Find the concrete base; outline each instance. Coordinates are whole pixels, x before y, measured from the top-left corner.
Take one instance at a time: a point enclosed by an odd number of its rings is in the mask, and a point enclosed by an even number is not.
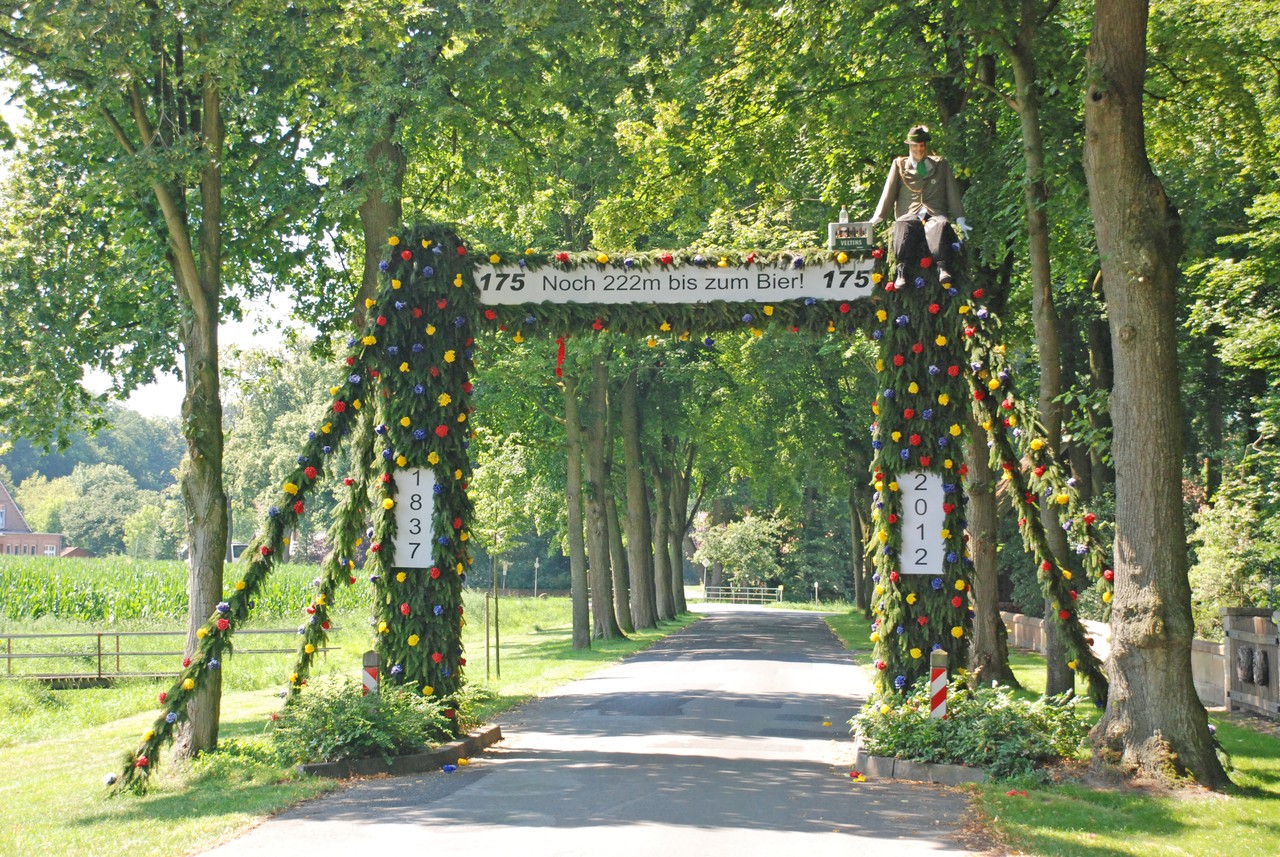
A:
[[[891,780],[907,780],[952,786],[967,783],[980,783],[986,781],[986,773],[982,769],[961,765],[918,762],[868,754],[862,748],[861,741],[856,741],[855,747],[854,767],[870,779]]]
[[[443,745],[425,753],[395,757],[389,759],[377,758],[355,759],[326,763],[305,764],[298,767],[302,772],[324,777],[343,779],[355,776],[368,776],[382,774],[402,774],[419,773],[437,769],[446,764],[456,764],[458,759],[473,756],[503,739],[499,725],[489,725],[457,741]]]

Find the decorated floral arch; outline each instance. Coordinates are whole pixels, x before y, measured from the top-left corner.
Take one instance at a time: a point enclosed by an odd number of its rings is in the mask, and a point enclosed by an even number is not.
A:
[[[144,788],[161,747],[171,741],[190,701],[211,672],[219,668],[312,493],[323,480],[341,478],[345,487],[314,597],[306,607],[289,687],[296,694],[326,642],[330,610],[339,594],[365,580],[373,588],[373,631],[386,680],[446,700],[460,688],[466,663],[461,643],[462,597],[474,520],[470,497],[471,381],[476,331],[493,329],[519,343],[538,333],[564,337],[575,332],[611,330],[657,340],[735,329],[812,331],[830,335],[869,335],[878,345],[877,373],[882,385],[873,409],[874,633],[878,693],[889,698],[928,672],[928,652],[942,648],[963,664],[970,644],[972,561],[966,547],[963,443],[970,406],[983,413],[993,466],[1001,473],[1047,598],[1054,602],[1074,669],[1085,677],[1096,702],[1105,698],[1106,680],[1077,618],[1076,597],[1091,582],[1110,601],[1110,573],[1094,515],[1086,511],[1026,404],[1015,398],[996,319],[959,263],[953,283],[941,284],[929,257],[902,260],[907,285],[895,289],[882,248],[856,253],[818,249],[779,252],[657,251],[643,254],[473,252],[446,226],[406,227],[389,238],[380,292],[366,303],[366,327],[350,338],[334,379],[330,409],[301,445],[295,469],[283,484],[236,582],[205,625],[171,688],[158,697],[163,710],[128,755],[117,788]],[[1043,502],[1058,505],[1079,559],[1053,556],[1037,511]],[[353,471],[342,477],[330,470],[336,448],[350,448]],[[357,549],[367,542],[367,561],[357,570]]]

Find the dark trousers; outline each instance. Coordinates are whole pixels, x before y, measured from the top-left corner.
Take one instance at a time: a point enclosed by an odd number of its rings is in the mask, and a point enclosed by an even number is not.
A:
[[[909,261],[913,264],[918,264],[920,258],[925,255],[926,249],[940,269],[945,270],[950,257],[952,244],[958,241],[948,220],[944,217],[934,216],[925,221],[913,216],[908,219],[896,220],[894,224],[894,254],[900,266]]]

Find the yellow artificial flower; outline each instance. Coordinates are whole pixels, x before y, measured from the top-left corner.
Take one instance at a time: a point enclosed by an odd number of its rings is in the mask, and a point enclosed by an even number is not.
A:
[[[883,359],[877,358],[875,368],[877,372],[883,372],[885,368],[885,364]]]
[[[456,352],[453,350],[447,350],[444,354],[444,362],[449,363],[455,362],[456,358]]]
[[[966,304],[967,305],[960,305],[957,310],[959,314],[964,315],[968,314],[970,311],[970,306]]]
[[[1065,493],[1061,493],[1056,496],[1056,500],[1057,504],[1061,505],[1065,505],[1069,503],[1069,496]]]
[[[608,255],[602,252],[597,254],[596,262],[602,265],[608,263],[609,259]]]
[[[530,247],[524,251],[526,256],[527,255],[531,255],[535,253],[535,252],[534,248]]]
[[[951,531],[944,527],[941,531],[941,537],[944,541],[950,539],[951,535]]]
[[[393,247],[398,245],[400,243],[400,239],[394,235],[388,238],[388,244]]]
[[[1038,451],[1044,448],[1046,442],[1042,439],[1037,437],[1031,440],[1029,445],[1032,450]]]
[[[461,273],[455,275],[453,283],[454,287],[461,287],[463,284],[463,277]]]
[[[386,510],[390,510],[394,507],[395,503],[394,499],[390,498],[385,498],[382,502],[382,507]]]
[[[436,330],[435,326],[431,324],[428,324],[425,329],[425,331],[428,336],[432,336],[435,334]]]
[[[433,451],[428,454],[427,461],[432,465],[437,465],[440,461],[440,457],[437,452]]]
[[[1011,427],[1016,427],[1018,423],[1017,415],[1010,415],[1008,418],[1008,425]]]
[[[654,348],[658,344],[657,339],[651,336],[645,341],[649,348]]]
[[[399,367],[399,371],[403,372],[407,372],[411,369],[409,363],[406,361],[401,363]]]
[[[761,338],[763,334],[762,329],[753,327],[751,329],[751,333],[754,338]]]
[[[452,400],[450,394],[446,393],[441,393],[437,399],[438,405],[442,407],[446,406],[450,404]]]
[[[913,659],[918,659],[922,657],[922,650],[918,648],[912,648],[909,653]]]
[[[774,307],[771,305],[765,305],[762,309],[763,314],[767,317],[771,317],[774,312]]]
[[[883,481],[877,480],[874,485],[876,492],[883,491],[884,485]]]
[[[660,324],[660,331],[664,332],[668,332],[671,330],[671,326],[669,322],[665,321]]]
[[[954,437],[959,437],[962,433],[962,427],[958,424],[952,424],[949,429],[949,434]]]
[[[434,692],[434,688],[428,685],[423,687],[422,692],[423,696],[431,696]]]
[[[357,399],[353,400],[352,405],[354,409],[358,410],[362,408],[362,404],[361,400],[357,398]]]
[[[964,629],[960,626],[954,626],[951,630],[951,634],[954,638],[958,639],[962,638],[964,634]]]
[[[391,279],[391,286],[394,290],[399,290],[402,286],[402,282],[397,279]]]
[[[293,484],[292,482],[285,482],[284,485],[284,493],[289,494],[298,494],[298,486]]]
[[[461,542],[465,542],[469,540],[469,533],[465,532],[461,532],[459,537]]]
[[[456,566],[456,572],[460,577],[464,572],[464,566],[460,561]]]
[[[722,256],[718,262],[717,266],[722,268],[727,267],[729,263],[727,257]]]
[[[299,675],[295,672],[291,672],[289,675],[289,680],[291,684],[297,684],[299,680]]]
[[[686,330],[681,333],[678,337],[680,341],[688,341],[690,338],[690,332]]]
[[[935,339],[935,344],[940,347],[946,345],[948,341],[947,336],[939,334]]]
[[[242,591],[246,588],[246,584],[244,580],[236,581],[235,588],[238,591]]]
[[[367,335],[362,338],[362,343],[367,346],[372,346],[376,344],[377,340],[375,336],[371,335]]]
[[[889,534],[886,530],[882,530],[877,533],[877,538],[882,544],[887,542],[889,539]]]
[[[403,427],[409,427],[411,424],[410,417],[406,416],[401,418],[400,423]]]
[[[521,331],[517,330],[512,338],[515,343],[519,344],[523,342],[524,338]]]
[[[372,309],[375,305],[375,301],[370,298],[365,298],[365,305],[366,309]]]
[[[454,476],[455,480],[461,480],[463,475],[462,469],[455,469]]]
[[[938,403],[943,406],[949,405],[950,401],[950,397],[948,393],[943,393],[938,396]]]
[[[314,654],[315,650],[315,646],[309,643],[304,646],[304,652],[307,654]]]
[[[948,458],[944,460],[944,468],[949,470],[953,468],[954,464],[953,460]]]
[[[416,647],[420,640],[419,636],[415,634],[409,636],[407,640],[407,644],[411,647]]]
[[[396,574],[396,579],[398,583],[403,583],[406,581],[407,577],[406,573],[402,571]]]
[[[1077,661],[1072,660],[1067,662],[1067,666],[1074,671],[1077,667]]]
[[[196,636],[203,640],[205,637],[209,636],[209,628],[196,628]]]
[[[403,455],[399,455],[396,459],[397,466],[403,467],[407,465],[407,458]]]
[[[1109,591],[1103,593],[1102,598],[1103,602],[1108,604],[1112,601],[1113,593]]]
[[[330,394],[333,395],[337,395],[341,388],[336,386],[334,386],[329,388]]]
[[[829,321],[827,327],[827,333],[833,333],[836,331],[836,327],[834,321]]]
[[[883,274],[876,272],[871,275],[871,280],[873,284],[877,285],[882,282],[883,278]]]
[[[327,434],[331,433],[332,429],[332,423],[326,423],[321,427],[321,431],[323,434]]]
[[[142,740],[145,742],[149,742],[153,739],[155,734],[153,730],[148,729],[146,732],[144,732]]]
[[[421,245],[423,249],[428,249],[434,242],[429,239],[421,239]]]
[[[377,629],[379,633],[387,633],[389,629],[387,623],[384,621],[379,621]]]
[[[965,581],[961,579],[956,581],[955,585],[955,589],[961,592],[965,591],[966,585]]]
[[[1002,384],[998,378],[993,378],[989,380],[987,385],[989,390],[994,391],[998,390]]]
[[[891,481],[889,484],[889,490],[892,492],[897,492],[899,489],[899,484],[895,481]]]
[[[906,603],[909,605],[914,605],[918,599],[917,593],[909,593],[906,597]]]
[[[919,387],[918,383],[913,381],[909,383],[908,388],[908,392],[911,394],[917,394],[919,391]]]
[[[462,423],[466,421],[467,417],[466,412],[462,413],[459,413],[457,417],[457,422]]]
[[[494,265],[498,265],[501,261],[500,254],[494,253],[489,256],[489,262]]]
[[[842,265],[848,262],[849,257],[846,253],[842,251],[836,257],[837,262]]]
[[[1072,574],[1069,570],[1063,569],[1062,572],[1064,579],[1068,580],[1072,580]]]
[[[182,686],[183,690],[190,691],[194,689],[195,683],[193,679],[187,678],[182,682]]]
[[[872,406],[872,410],[873,414],[878,416],[880,413],[880,408],[878,402],[873,402]]]
[[[895,431],[891,433],[891,439],[895,442],[899,442],[902,436],[900,431]]]
[[[877,320],[883,323],[887,320],[887,312],[883,309],[877,310],[876,316]]]

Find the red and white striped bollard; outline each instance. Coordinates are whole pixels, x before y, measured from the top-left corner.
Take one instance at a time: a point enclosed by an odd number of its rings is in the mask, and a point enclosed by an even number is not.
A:
[[[930,717],[936,719],[945,719],[947,711],[948,669],[948,652],[939,649],[933,651],[930,657],[931,675],[930,698],[931,702]]]
[[[376,651],[367,651],[362,657],[362,695],[377,694],[379,687],[379,679],[380,657]]]

